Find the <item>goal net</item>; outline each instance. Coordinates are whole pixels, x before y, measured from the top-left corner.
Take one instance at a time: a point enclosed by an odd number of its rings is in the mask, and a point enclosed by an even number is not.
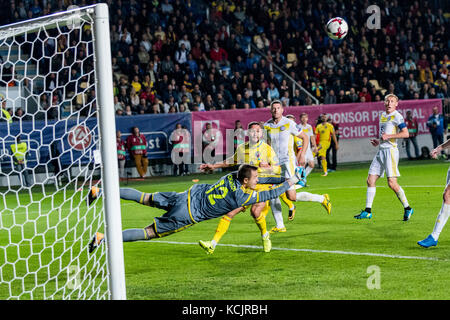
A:
[[[6,26],[0,28],[0,54],[1,58],[0,81],[0,216],[0,299],[125,299],[117,164],[115,140],[115,122],[112,98],[113,94],[109,38],[108,7],[104,4],[80,8]],[[89,254],[88,245],[96,231],[106,233],[106,244]],[[103,187],[102,196],[90,205],[86,203],[91,186]]]

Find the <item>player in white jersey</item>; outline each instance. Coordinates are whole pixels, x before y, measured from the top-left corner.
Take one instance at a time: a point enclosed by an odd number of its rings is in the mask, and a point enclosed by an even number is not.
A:
[[[313,152],[315,153],[317,152],[317,148],[315,136],[314,131],[312,127],[308,122],[308,114],[306,113],[301,113],[299,118],[300,122],[297,126],[298,129],[301,130],[306,133],[306,134],[309,138],[309,146],[307,152],[305,156],[305,159],[307,163],[307,166],[305,170],[305,177],[307,177],[314,168],[315,164]]]
[[[409,205],[408,201],[403,190],[396,180],[400,175],[398,168],[399,152],[397,146],[397,139],[408,138],[409,133],[403,117],[396,109],[398,105],[398,98],[395,94],[390,94],[385,97],[384,103],[385,105],[385,111],[380,115],[379,134],[379,139],[371,139],[371,145],[380,147],[372,162],[369,171],[367,181],[366,206],[365,210],[361,210],[360,214],[353,216],[357,219],[369,219],[373,216],[371,210],[376,191],[376,181],[386,173],[388,185],[394,191],[404,207],[403,221],[408,221],[413,213],[413,209]]]
[[[446,186],[443,195],[443,201],[440,212],[438,214],[433,231],[427,238],[418,242],[419,245],[426,248],[431,247],[437,245],[440,234],[448,219],[450,215],[450,167],[447,173]],[[448,140],[431,151],[431,156],[436,159],[442,150],[450,148],[450,139]]]
[[[296,163],[303,168],[306,163],[305,157],[308,149],[308,145],[309,137],[303,132],[298,130],[295,122],[283,116],[284,109],[280,100],[273,100],[270,106],[272,118],[263,125],[267,133],[267,138],[268,142],[276,153],[281,169],[281,174],[287,178],[295,175]],[[325,208],[329,215],[331,212],[331,204],[328,194],[318,195],[305,192],[297,193],[294,185],[285,193],[290,201],[307,201],[320,202]],[[279,199],[274,199],[270,203],[277,226],[271,229],[270,233],[279,232],[286,232],[281,210],[281,203]],[[294,149],[294,137],[302,138],[304,146],[296,158]]]

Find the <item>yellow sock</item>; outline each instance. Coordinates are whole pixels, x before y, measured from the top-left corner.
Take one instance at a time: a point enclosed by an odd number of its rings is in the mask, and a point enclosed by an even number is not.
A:
[[[268,213],[270,208],[269,201],[266,201],[265,206],[261,212],[261,215],[265,217],[266,217]]]
[[[321,162],[324,173],[327,173],[327,163],[326,159],[322,159]]]
[[[292,201],[287,198],[286,193],[283,193],[280,197],[283,202],[287,205],[289,209],[293,209],[294,207],[294,205]]]
[[[258,218],[255,218],[255,222],[260,230],[261,231],[261,235],[265,235],[267,232],[266,219],[264,214],[263,216],[262,212]]]
[[[223,216],[219,222],[215,233],[213,239],[216,243],[218,243],[222,237],[227,231],[229,227],[231,220],[232,219],[227,216]]]

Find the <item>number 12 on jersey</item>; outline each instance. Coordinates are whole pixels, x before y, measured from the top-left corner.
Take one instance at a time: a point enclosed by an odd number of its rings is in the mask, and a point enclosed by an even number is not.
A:
[[[228,188],[226,186],[222,186],[225,184],[225,179],[222,179],[221,181],[207,191],[206,192],[207,196],[208,194],[208,200],[210,201],[211,205],[215,205],[216,202],[215,199],[221,199],[225,198],[228,192]],[[219,193],[211,193],[215,190],[221,192]]]

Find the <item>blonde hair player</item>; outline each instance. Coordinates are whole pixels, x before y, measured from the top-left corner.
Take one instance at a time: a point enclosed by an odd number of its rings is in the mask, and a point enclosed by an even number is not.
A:
[[[300,167],[304,167],[306,163],[306,153],[308,146],[309,137],[303,132],[297,129],[295,122],[283,116],[284,110],[282,103],[278,100],[273,100],[270,105],[270,110],[272,117],[264,124],[264,128],[267,132],[267,136],[268,142],[276,153],[281,167],[281,175],[288,178],[295,174],[296,162]],[[318,195],[305,192],[297,193],[294,185],[285,193],[290,201],[307,201],[318,202],[322,204],[329,215],[331,212],[331,202],[328,194]],[[286,232],[286,228],[283,219],[280,200],[278,199],[271,200],[270,204],[274,218],[276,222],[276,226],[271,229],[269,233],[282,232]],[[303,147],[296,159],[294,149],[294,136],[303,140]],[[290,221],[294,218],[290,216]]]
[[[385,111],[381,114],[379,124],[379,138],[370,140],[371,144],[375,147],[379,146],[379,149],[372,162],[369,169],[367,181],[366,208],[353,218],[360,219],[368,219],[372,218],[372,214],[371,210],[376,191],[376,181],[386,173],[388,185],[395,193],[402,204],[404,208],[403,220],[408,221],[413,213],[413,209],[409,205],[408,201],[402,188],[398,183],[397,179],[400,175],[398,168],[399,152],[397,145],[397,139],[408,138],[409,133],[403,117],[397,110],[399,100],[397,96],[393,94],[388,94],[384,100]]]

